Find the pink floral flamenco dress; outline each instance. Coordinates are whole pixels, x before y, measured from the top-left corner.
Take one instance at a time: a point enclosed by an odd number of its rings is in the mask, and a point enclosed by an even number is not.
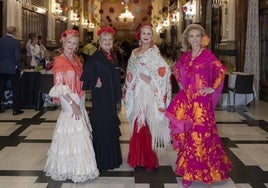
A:
[[[177,80],[182,85],[181,89],[173,99],[166,111],[166,116],[170,121],[171,136],[174,149],[178,150],[175,173],[182,177],[185,181],[199,181],[208,184],[228,179],[229,177],[228,172],[232,169],[232,164],[225,150],[217,129],[214,111],[222,89],[226,69],[208,49],[203,49],[200,55],[191,62],[191,52],[185,52],[174,66],[174,74]],[[199,89],[211,87],[216,91],[205,96],[200,94]]]

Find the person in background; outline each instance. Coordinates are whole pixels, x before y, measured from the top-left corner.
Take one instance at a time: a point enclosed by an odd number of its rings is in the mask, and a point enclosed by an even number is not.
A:
[[[174,149],[178,151],[175,173],[182,177],[182,186],[189,187],[193,181],[199,181],[208,184],[228,179],[229,177],[228,172],[232,169],[232,164],[224,148],[217,129],[214,110],[221,93],[226,70],[224,66],[215,56],[212,52],[204,47],[209,44],[209,39],[205,33],[204,28],[198,24],[190,24],[184,31],[182,35],[182,49],[184,52],[174,66],[174,74],[180,87],[180,90],[173,99],[166,111],[166,115],[170,120],[171,135]]]
[[[45,71],[45,74],[53,74],[53,63],[54,59],[53,61],[51,53],[49,50],[46,50],[44,55],[45,57],[42,61],[41,59],[41,64],[42,64]],[[53,98],[50,97],[48,93],[44,93],[42,94],[43,104],[44,102],[43,107],[53,107],[58,106],[56,102],[53,101]]]
[[[91,37],[90,36],[87,43],[82,49],[82,56],[84,60],[85,63],[91,55],[92,56],[95,52],[97,50],[96,45],[95,47],[92,43]]]
[[[45,73],[48,74],[53,74],[53,68],[52,70],[53,66],[53,59],[50,51],[48,50],[47,49],[44,53],[44,59],[41,60],[41,63],[44,69],[45,69]]]
[[[31,41],[30,48],[31,58],[32,56],[31,61],[31,67],[34,68],[35,68],[40,65],[40,57],[41,59],[40,52],[41,54],[40,50],[40,46],[38,44],[38,36],[35,36]]]
[[[26,59],[25,68],[30,68],[31,66],[32,55],[31,53],[30,46],[31,48],[31,43],[34,39],[36,36],[36,34],[34,33],[30,33],[28,37],[29,37],[29,38],[26,44]]]
[[[21,61],[21,45],[19,41],[15,38],[16,36],[17,30],[15,26],[11,26],[7,28],[7,32],[6,36],[2,37],[0,40],[0,113],[3,113],[5,111],[3,103],[4,102],[4,98],[5,88],[8,81],[11,80],[12,91],[13,95],[13,115],[18,115],[23,113],[25,112],[21,110],[20,99],[20,73],[23,68]]]
[[[162,56],[167,57],[168,51],[168,45],[165,39],[162,39],[162,41],[159,48]]]
[[[98,169],[102,171],[110,170],[115,168],[119,168],[122,163],[122,158],[119,138],[121,134],[119,127],[121,123],[117,115],[117,103],[121,101],[120,68],[115,52],[113,50],[113,37],[115,33],[114,29],[108,26],[106,26],[99,29],[97,33],[99,37],[99,48],[88,60],[85,64],[83,69],[83,73],[80,80],[84,81],[83,90],[91,90],[92,94],[92,118],[93,140],[95,150]]]
[[[169,123],[168,119],[163,115],[171,99],[171,86],[170,81],[171,71],[168,65],[162,57],[158,48],[153,41],[153,29],[151,24],[145,24],[140,27],[136,33],[136,37],[140,42],[139,47],[133,50],[129,59],[128,62],[126,81],[123,90],[123,95],[125,98],[126,114],[130,125],[131,135],[128,157],[127,161],[131,167],[143,166],[147,171],[151,171],[159,166],[158,159],[155,150],[158,147],[167,147],[170,143],[170,133],[168,127]]]
[[[38,43],[40,50],[40,62],[44,60],[45,58],[45,51],[47,50],[44,44],[44,42],[41,36],[39,34],[38,39]]]
[[[96,178],[99,174],[97,167],[91,135],[91,126],[85,107],[85,93],[82,89],[83,82],[79,80],[82,73],[82,64],[79,58],[75,53],[78,49],[79,45],[79,35],[78,31],[72,30],[66,30],[61,35],[62,47],[63,49],[61,54],[54,59],[53,69],[54,77],[54,85],[49,92],[49,96],[59,99],[62,109],[56,123],[50,148],[48,152],[48,157],[44,169],[46,176],[50,176],[54,180],[63,181],[69,179],[75,182],[83,182],[89,179]]]

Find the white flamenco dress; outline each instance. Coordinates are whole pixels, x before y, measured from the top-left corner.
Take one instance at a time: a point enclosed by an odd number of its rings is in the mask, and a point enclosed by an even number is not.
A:
[[[89,179],[93,179],[99,176],[99,171],[96,164],[94,148],[92,143],[91,128],[90,122],[85,108],[85,95],[80,99],[78,95],[71,92],[68,86],[64,85],[58,85],[53,87],[50,91],[49,95],[52,97],[58,97],[60,100],[62,109],[60,114],[58,118],[56,126],[54,130],[51,146],[48,152],[48,158],[44,168],[45,173],[46,171],[46,176],[50,176],[54,180],[63,181],[69,179],[76,183],[77,182],[83,182]],[[71,106],[62,96],[68,93],[74,101],[78,104],[83,115],[78,121],[72,115],[72,110]]]

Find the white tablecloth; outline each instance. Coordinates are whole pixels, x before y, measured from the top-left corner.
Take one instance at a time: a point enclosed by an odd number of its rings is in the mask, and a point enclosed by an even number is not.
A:
[[[236,94],[235,97],[235,105],[238,106],[245,105],[245,96],[246,98],[246,105],[250,103],[253,99],[253,98],[252,94]],[[235,72],[237,73],[233,73],[229,74],[229,81],[228,86],[232,88],[234,88],[235,84],[235,82],[237,74],[244,74],[246,73]],[[228,94],[222,94],[220,101],[219,100],[219,105],[222,106],[227,106]],[[234,100],[233,96],[233,92],[231,91],[229,91],[230,100],[229,103],[230,106],[233,106],[233,100]]]

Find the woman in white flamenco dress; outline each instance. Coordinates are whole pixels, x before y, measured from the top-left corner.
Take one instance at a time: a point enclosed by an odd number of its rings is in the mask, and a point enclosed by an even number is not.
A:
[[[63,181],[68,179],[74,182],[84,182],[89,179],[93,179],[100,175],[96,163],[94,149],[92,144],[91,127],[85,106],[85,94],[82,90],[82,82],[79,80],[82,72],[82,65],[78,57],[74,53],[74,52],[78,46],[78,32],[73,30],[67,30],[62,34],[63,48],[63,53],[55,58],[53,65],[54,81],[54,85],[49,94],[51,97],[59,99],[61,106],[61,111],[54,130],[51,146],[48,151],[48,157],[44,169],[46,175],[57,181]]]

